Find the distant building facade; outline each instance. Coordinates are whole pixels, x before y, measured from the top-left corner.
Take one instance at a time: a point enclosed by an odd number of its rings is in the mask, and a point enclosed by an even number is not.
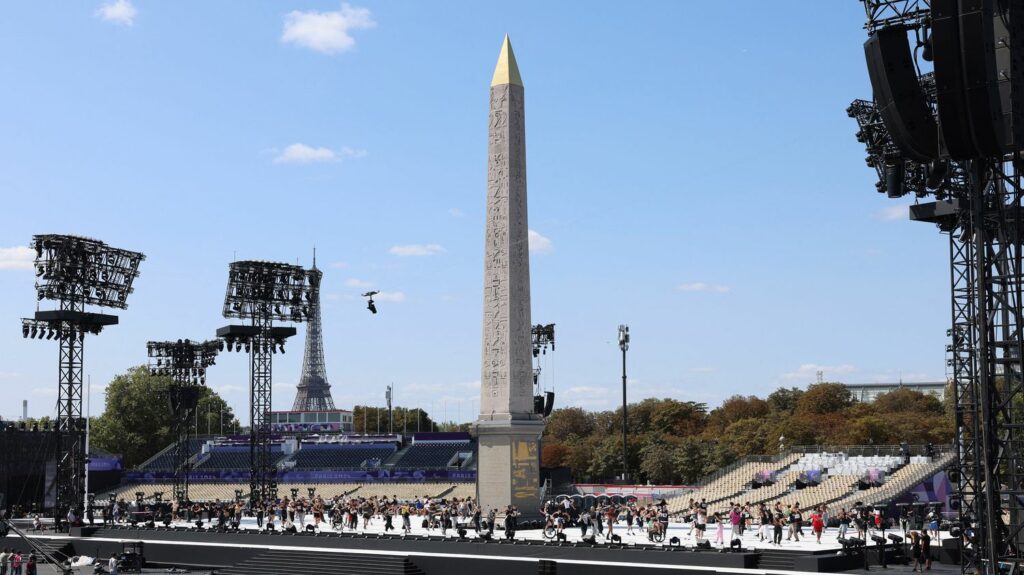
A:
[[[843,384],[851,393],[854,399],[860,402],[867,403],[873,402],[879,395],[901,389],[910,389],[928,395],[932,395],[943,402],[947,384],[947,382],[899,382],[895,383],[871,383]]]

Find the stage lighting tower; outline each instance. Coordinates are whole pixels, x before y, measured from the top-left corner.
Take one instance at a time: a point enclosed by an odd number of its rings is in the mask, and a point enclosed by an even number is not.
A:
[[[270,419],[272,384],[272,356],[279,351],[284,354],[285,339],[296,334],[295,327],[273,327],[273,320],[299,322],[305,321],[310,311],[310,287],[307,271],[300,266],[282,263],[261,261],[242,261],[230,263],[229,278],[223,309],[224,318],[250,319],[250,325],[229,325],[217,330],[217,336],[225,340],[228,351],[246,351],[250,355],[250,501],[254,504],[276,496],[275,468],[270,455]]]
[[[36,254],[34,261],[37,299],[58,302],[58,310],[37,311],[33,318],[22,319],[22,332],[25,337],[57,339],[59,343],[59,373],[56,430],[58,439],[55,516],[59,520],[71,510],[85,506],[86,453],[85,448],[85,423],[82,412],[84,341],[86,333],[98,335],[104,327],[117,324],[119,319],[115,315],[86,312],[85,305],[125,309],[140,264],[145,258],[144,254],[111,247],[98,240],[68,235],[35,235],[31,242]]]
[[[189,479],[190,439],[193,419],[202,387],[206,385],[206,369],[214,364],[216,356],[225,346],[222,340],[199,342],[180,340],[175,341],[147,342],[150,374],[170,377],[173,381],[167,389],[175,439],[174,458],[173,496],[183,505],[188,501]]]

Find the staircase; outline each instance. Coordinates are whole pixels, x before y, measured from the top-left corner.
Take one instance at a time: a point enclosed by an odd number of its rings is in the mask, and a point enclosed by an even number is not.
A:
[[[393,467],[412,446],[411,444],[398,450],[394,453],[386,460],[382,463],[382,467]]]
[[[271,575],[301,573],[314,573],[318,575],[424,575],[423,571],[413,564],[408,557],[393,555],[380,555],[274,550],[268,550],[228,568],[217,570],[221,575]]]

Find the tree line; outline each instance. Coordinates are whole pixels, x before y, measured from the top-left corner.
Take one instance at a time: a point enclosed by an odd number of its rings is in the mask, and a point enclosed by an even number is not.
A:
[[[953,411],[948,390],[945,403],[933,396],[903,387],[882,395],[870,403],[856,402],[848,389],[840,383],[812,384],[806,391],[796,388],[781,388],[764,398],[734,395],[710,412],[703,403],[651,398],[629,405],[627,439],[630,475],[632,483],[690,484],[746,455],[777,454],[780,449],[801,445],[877,445],[950,443],[954,433]],[[542,450],[542,467],[569,467],[576,482],[607,482],[622,474],[622,409],[594,412],[574,407],[553,410],[545,429]]]

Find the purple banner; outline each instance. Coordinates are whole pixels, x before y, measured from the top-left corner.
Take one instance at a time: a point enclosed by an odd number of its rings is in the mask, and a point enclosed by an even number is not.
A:
[[[278,482],[312,483],[347,482],[433,482],[437,481],[470,482],[476,480],[477,470],[428,469],[424,470],[382,469],[370,470],[295,470],[279,472],[275,477]],[[193,482],[228,483],[249,482],[250,471],[222,471],[204,472],[194,471],[189,474],[189,480]],[[169,482],[173,479],[173,471],[140,471],[134,470],[124,473],[125,482],[146,483]]]

